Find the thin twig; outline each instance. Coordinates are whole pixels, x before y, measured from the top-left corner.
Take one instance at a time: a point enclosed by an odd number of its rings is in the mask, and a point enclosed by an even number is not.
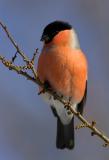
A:
[[[28,66],[29,63],[29,66],[31,62],[31,69],[33,73],[35,78],[37,78],[37,75],[35,71],[34,66],[29,59],[25,54],[19,47],[10,33],[5,25],[0,21],[0,24],[3,29],[5,32],[7,36],[13,45],[16,49],[17,51],[21,56]]]
[[[19,48],[17,44],[9,32],[6,26],[0,21],[0,24],[1,26],[5,32],[7,36],[13,45],[16,49],[19,54],[20,54],[24,61],[28,62],[28,58]]]

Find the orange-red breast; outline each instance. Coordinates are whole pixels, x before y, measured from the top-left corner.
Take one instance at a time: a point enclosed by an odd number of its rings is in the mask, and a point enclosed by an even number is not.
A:
[[[72,104],[73,108],[80,112],[82,115],[83,111],[83,108],[86,100],[87,88],[87,61],[85,56],[80,47],[77,35],[75,31],[70,24],[62,21],[54,21],[46,26],[43,31],[43,33],[41,39],[44,43],[43,48],[38,61],[38,68],[37,70],[39,78],[41,81],[50,87],[58,94],[62,96],[66,100],[70,100],[71,104]],[[54,114],[57,119],[57,135],[56,144],[57,148],[62,149],[66,148],[71,149],[74,147],[74,117],[72,113],[68,115],[68,112],[64,107],[58,100],[54,100],[53,96],[49,95],[48,93],[44,93],[43,96],[49,103]]]

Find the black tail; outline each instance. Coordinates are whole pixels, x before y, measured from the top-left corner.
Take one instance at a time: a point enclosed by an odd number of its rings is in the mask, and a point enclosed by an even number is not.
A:
[[[57,148],[62,149],[66,148],[71,149],[75,148],[74,147],[74,116],[71,121],[68,125],[63,125],[59,118],[57,118],[57,135],[56,144]]]

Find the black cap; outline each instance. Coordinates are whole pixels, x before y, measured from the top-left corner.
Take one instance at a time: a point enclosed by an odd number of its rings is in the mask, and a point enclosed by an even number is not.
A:
[[[49,24],[44,28],[43,33],[41,39],[41,41],[45,41],[45,43],[49,43],[53,38],[53,37],[61,31],[66,30],[71,30],[72,28],[72,27],[69,23],[62,21],[55,21]]]

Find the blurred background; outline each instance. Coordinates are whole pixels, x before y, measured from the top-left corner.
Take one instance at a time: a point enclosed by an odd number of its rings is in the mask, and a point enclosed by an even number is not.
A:
[[[52,21],[57,20],[65,20],[72,24],[77,31],[82,49],[85,53],[88,60],[89,66],[88,96],[85,111],[85,116],[89,121],[96,120],[97,124],[97,127],[101,129],[109,136],[109,93],[109,41],[109,4],[109,0],[63,0],[57,1],[45,0],[0,0],[0,19],[4,22],[23,51],[31,58],[36,47],[38,47],[40,52],[42,45],[40,39],[43,28]],[[68,160],[73,159],[82,160],[80,159],[89,160],[104,160],[109,159],[109,148],[102,148],[103,142],[97,136],[91,137],[89,129],[82,129],[78,131],[75,131],[75,149],[71,151],[65,150],[57,150],[55,146],[56,132],[56,120],[52,115],[51,110],[41,97],[37,95],[38,87],[31,82],[11,71],[8,71],[0,62],[0,160],[44,160],[59,159]],[[15,54],[15,50],[0,27],[0,55],[10,58]],[[76,118],[76,124],[79,123]],[[18,65],[20,60],[17,60]]]

